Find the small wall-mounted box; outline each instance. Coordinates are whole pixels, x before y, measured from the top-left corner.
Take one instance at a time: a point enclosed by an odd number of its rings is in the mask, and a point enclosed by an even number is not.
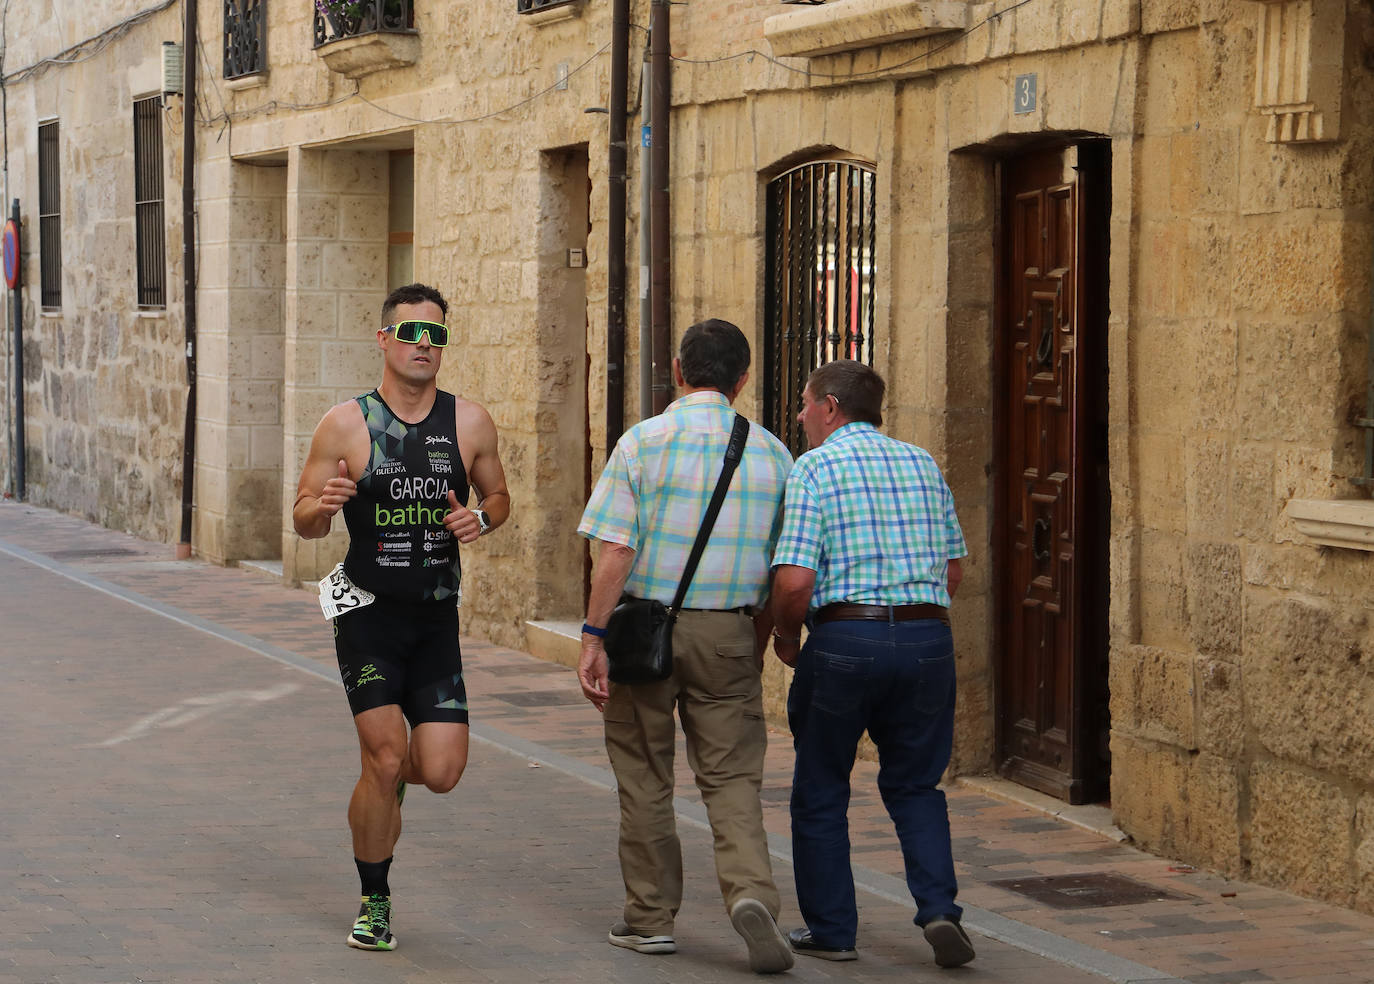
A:
[[[179,42],[166,41],[162,42],[162,62],[161,69],[162,81],[161,90],[164,94],[173,93],[182,94],[184,89],[184,66],[183,47]]]

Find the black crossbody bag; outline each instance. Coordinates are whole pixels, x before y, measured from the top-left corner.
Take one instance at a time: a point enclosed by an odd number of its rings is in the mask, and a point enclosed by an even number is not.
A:
[[[618,684],[635,684],[665,680],[672,674],[672,633],[675,622],[717,517],[730,482],[742,456],[750,427],[749,421],[740,414],[736,414],[721,473],[691,551],[671,605],[665,607],[661,602],[625,596],[613,611],[607,623],[604,647],[608,656],[610,680]]]

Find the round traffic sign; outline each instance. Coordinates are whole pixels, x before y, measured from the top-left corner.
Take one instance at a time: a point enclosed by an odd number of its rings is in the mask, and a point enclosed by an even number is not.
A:
[[[5,280],[9,288],[13,289],[17,286],[19,279],[20,256],[19,231],[17,223],[12,219],[5,222],[3,237],[3,260]]]

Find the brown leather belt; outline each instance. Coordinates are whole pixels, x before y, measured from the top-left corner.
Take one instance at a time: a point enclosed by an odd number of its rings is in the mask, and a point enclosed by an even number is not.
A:
[[[932,604],[915,604],[888,606],[882,605],[855,604],[839,602],[826,605],[817,611],[816,623],[825,623],[838,620],[907,621],[927,619],[937,619],[947,624],[949,620],[947,608]]]

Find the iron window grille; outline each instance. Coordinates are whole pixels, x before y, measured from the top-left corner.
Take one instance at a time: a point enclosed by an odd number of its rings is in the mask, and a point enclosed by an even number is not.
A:
[[[60,308],[62,302],[61,289],[61,226],[60,222],[61,202],[60,190],[59,125],[57,120],[39,125],[38,130],[39,215],[41,306],[45,308]]]
[[[266,71],[266,0],[224,0],[224,78],[233,79],[262,73]]]
[[[161,95],[134,101],[135,224],[136,228],[137,298],[139,307],[165,307],[165,253]]]
[[[313,23],[314,48],[346,38],[381,32],[394,33],[407,33],[414,30],[414,8],[412,0],[315,0]]]
[[[807,377],[819,364],[848,357],[872,366],[874,361],[876,254],[875,204],[876,176],[871,165],[847,160],[827,160],[800,165],[770,181],[767,190],[767,249],[764,356],[765,375],[764,414],[766,425],[796,454],[807,450],[806,438],[796,419]]]
[[[552,8],[570,5],[578,0],[517,0],[517,14],[529,14]]]

